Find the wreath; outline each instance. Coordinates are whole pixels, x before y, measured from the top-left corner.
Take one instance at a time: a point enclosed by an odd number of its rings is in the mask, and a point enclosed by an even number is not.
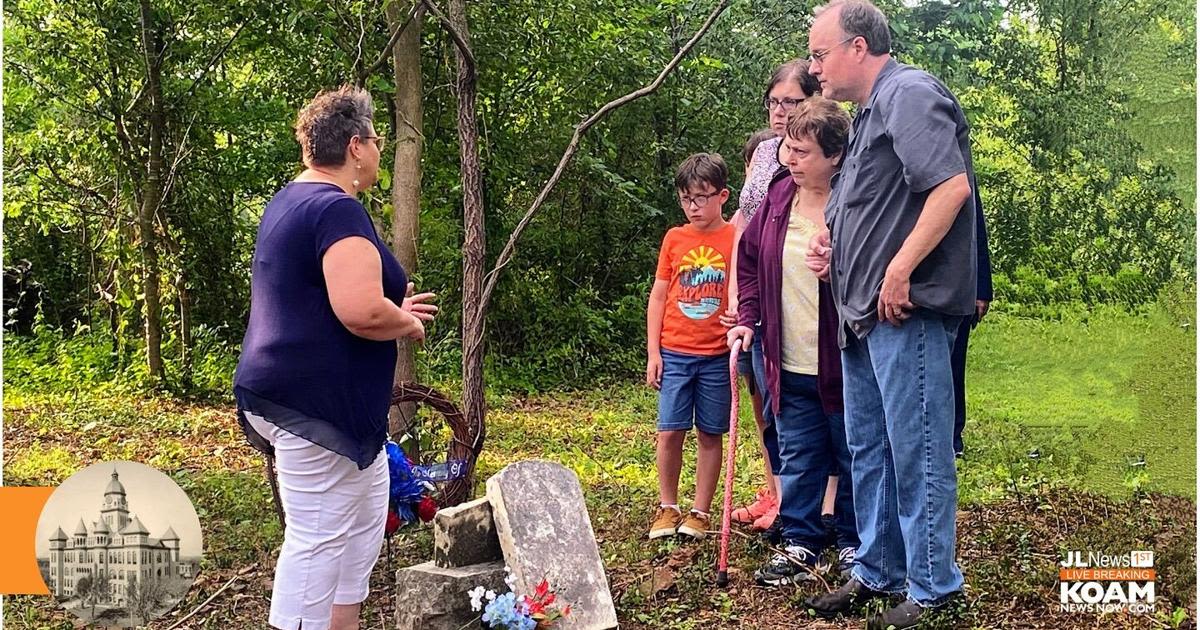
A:
[[[450,429],[451,435],[445,447],[445,456],[442,461],[426,465],[422,460],[419,445],[421,428],[414,412],[413,420],[402,432],[405,437],[411,438],[415,447],[410,449],[409,458],[418,477],[425,477],[435,486],[428,494],[439,507],[455,506],[468,499],[473,485],[473,472],[485,438],[485,428],[482,422],[474,423],[468,421],[458,407],[443,394],[426,385],[410,382],[401,382],[393,389],[392,406],[408,403],[414,403],[419,406],[423,405],[439,413]]]

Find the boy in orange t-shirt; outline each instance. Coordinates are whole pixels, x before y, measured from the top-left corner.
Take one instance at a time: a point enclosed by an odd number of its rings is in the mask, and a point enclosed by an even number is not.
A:
[[[729,196],[727,166],[718,154],[700,153],[688,157],[677,169],[675,187],[688,224],[670,229],[663,240],[647,315],[647,384],[659,391],[656,455],[660,501],[648,536],[653,539],[678,533],[701,540],[709,528],[711,505],[721,467],[723,434],[727,432],[731,399],[729,367],[724,327],[718,318],[726,308],[729,257],[733,250],[734,227],[722,218],[722,206]],[[695,425],[697,437],[696,491],[693,507],[685,516],[678,506],[678,487],[682,461],[682,449],[687,433]]]

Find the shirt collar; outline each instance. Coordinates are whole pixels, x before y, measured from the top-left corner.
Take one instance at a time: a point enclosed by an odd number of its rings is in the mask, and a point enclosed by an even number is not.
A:
[[[862,109],[870,109],[880,89],[880,87],[887,78],[898,69],[900,64],[894,58],[890,58],[881,69],[874,82],[866,104]]]

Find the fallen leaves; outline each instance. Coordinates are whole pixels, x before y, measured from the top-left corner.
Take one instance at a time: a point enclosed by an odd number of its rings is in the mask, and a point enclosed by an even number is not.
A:
[[[646,598],[651,598],[659,594],[672,588],[675,583],[675,574],[669,567],[656,567],[652,571],[650,578],[644,581],[638,586],[639,592]]]

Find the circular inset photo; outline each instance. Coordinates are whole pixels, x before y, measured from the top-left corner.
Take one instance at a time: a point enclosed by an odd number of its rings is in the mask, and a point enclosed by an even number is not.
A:
[[[182,489],[164,473],[137,462],[117,461],[97,463],[75,473],[52,493],[39,518],[36,535],[36,552],[43,580],[60,605],[89,624],[104,627],[131,627],[145,624],[166,613],[182,601],[198,573],[203,549],[200,522],[193,505]]]

